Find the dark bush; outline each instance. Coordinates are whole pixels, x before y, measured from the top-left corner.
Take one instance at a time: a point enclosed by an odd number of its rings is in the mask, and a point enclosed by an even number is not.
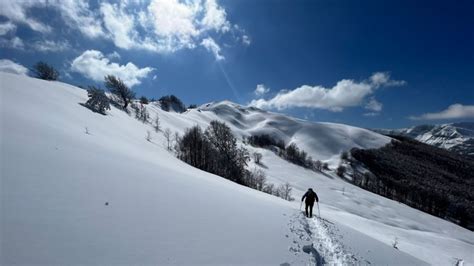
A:
[[[59,72],[52,66],[42,61],[38,61],[33,67],[33,71],[35,75],[35,77],[45,80],[57,80],[59,76]]]
[[[87,91],[89,99],[87,101],[84,105],[93,111],[96,112],[100,113],[105,115],[106,110],[110,110],[110,102],[109,98],[105,95],[104,91],[100,89],[93,86],[90,86]]]
[[[105,87],[122,102],[124,110],[125,109],[126,109],[128,105],[135,96],[135,93],[131,90],[125,84],[121,79],[116,77],[112,75],[108,75],[106,76],[105,77]]]
[[[245,180],[247,173],[246,166],[249,159],[249,155],[246,149],[237,147],[236,140],[227,124],[216,121],[212,121],[204,134],[198,125],[187,130],[183,136],[178,140],[177,149],[178,157],[182,160],[202,170],[213,173],[240,184],[245,185]]]
[[[277,147],[281,149],[285,149],[285,144],[284,142],[273,137],[267,134],[262,134],[260,135],[254,135],[249,137],[248,139],[248,143],[254,146],[259,147],[266,148],[272,146],[273,146]]]
[[[150,102],[149,101],[145,96],[141,96],[139,100],[141,104],[146,105]]]
[[[176,112],[181,113],[186,111],[186,107],[180,99],[173,95],[167,95],[169,96],[164,96],[159,99],[159,100],[162,110],[166,111],[170,111],[172,110]]]

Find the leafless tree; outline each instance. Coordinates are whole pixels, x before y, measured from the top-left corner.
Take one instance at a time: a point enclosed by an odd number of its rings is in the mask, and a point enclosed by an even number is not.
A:
[[[157,115],[153,123],[153,127],[155,130],[155,132],[159,132],[161,130],[160,125],[160,119],[158,115]]]
[[[168,128],[166,128],[163,133],[164,137],[165,137],[166,141],[167,150],[171,151],[171,130]]]
[[[261,162],[261,160],[263,156],[261,153],[255,152],[254,151],[253,156],[254,160],[256,164],[260,164]]]
[[[147,131],[146,138],[146,140],[150,142],[152,139],[150,131]]]

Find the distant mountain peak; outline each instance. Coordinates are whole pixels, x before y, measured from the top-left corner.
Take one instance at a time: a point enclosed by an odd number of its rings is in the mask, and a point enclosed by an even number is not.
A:
[[[463,155],[474,156],[474,122],[456,122],[458,123],[434,124],[427,124],[415,126],[410,128],[394,129],[372,129],[376,132],[386,134],[407,136],[415,139],[421,142],[425,143],[456,152]]]

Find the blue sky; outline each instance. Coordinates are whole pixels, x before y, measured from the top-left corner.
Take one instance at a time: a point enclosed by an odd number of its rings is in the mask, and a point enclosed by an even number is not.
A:
[[[316,121],[338,122],[365,127],[395,128],[425,123],[436,123],[474,120],[474,1],[457,1],[453,3],[442,1],[256,1],[202,0],[196,1],[160,0],[130,0],[121,2],[99,1],[21,1],[5,0],[0,2],[0,70],[25,74],[26,70],[22,66],[29,67],[39,60],[44,60],[61,70],[61,80],[72,84],[83,85],[101,84],[104,74],[118,75],[139,95],[156,98],[173,93],[188,104],[198,104],[225,99]]]

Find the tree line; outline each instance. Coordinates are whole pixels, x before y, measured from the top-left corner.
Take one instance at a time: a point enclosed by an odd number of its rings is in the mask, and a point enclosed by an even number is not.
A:
[[[252,171],[247,170],[247,166],[250,159],[249,152],[243,147],[237,146],[237,140],[230,128],[224,123],[213,119],[210,124],[204,131],[197,125],[187,129],[181,138],[179,138],[176,148],[178,158],[191,165],[202,170],[215,174],[239,184],[253,188],[270,194],[275,195],[287,200],[292,200],[291,194],[292,188],[288,183],[276,187],[272,184],[267,184],[265,174],[261,169],[255,169]]]
[[[406,137],[396,136],[390,136],[396,139],[384,147],[377,149],[351,149],[351,155],[357,161],[351,161],[350,164],[362,163],[370,172],[362,173],[354,170],[353,181],[356,185],[375,193],[404,203],[410,206],[431,214],[454,222],[473,231],[474,229],[474,163],[470,160],[453,152],[431,146]]]
[[[261,134],[257,135],[253,135],[247,138],[246,142],[252,145],[252,146],[269,149],[275,152],[279,156],[294,164],[316,171],[328,170],[328,164],[324,163],[319,160],[313,160],[313,158],[307,154],[307,152],[299,148],[295,143],[291,143],[290,145],[286,146],[284,141],[278,139],[267,134]]]

